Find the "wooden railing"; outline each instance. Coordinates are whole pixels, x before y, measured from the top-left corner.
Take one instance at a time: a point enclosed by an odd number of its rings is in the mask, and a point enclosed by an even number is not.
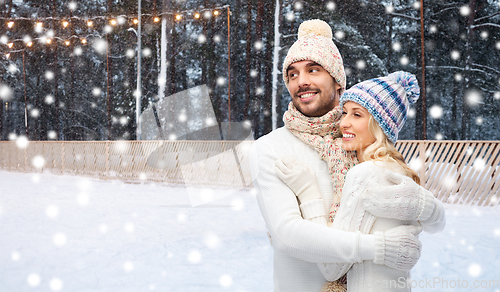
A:
[[[217,186],[242,188],[253,186],[249,168],[249,151],[253,141],[107,141],[61,142],[32,141],[26,146],[18,147],[15,142],[0,142],[0,169],[11,171],[32,172],[47,171],[56,174],[66,174],[88,176],[104,179],[119,179],[129,181],[155,181],[176,184]],[[489,206],[497,205],[500,198],[500,141],[400,141],[396,145],[411,167],[418,171],[423,185],[443,202]]]

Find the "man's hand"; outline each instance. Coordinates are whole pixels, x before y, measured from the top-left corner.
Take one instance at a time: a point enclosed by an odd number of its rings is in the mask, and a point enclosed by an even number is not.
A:
[[[422,245],[419,239],[415,235],[419,234],[423,229],[419,226],[411,226],[401,225],[384,232],[375,232],[375,256],[374,263],[378,264],[385,265],[391,268],[403,271],[408,271],[412,269],[417,262],[420,256]]]
[[[364,209],[377,217],[398,219],[399,220],[425,220],[429,218],[435,206],[434,198],[432,194],[417,184],[409,177],[389,171],[386,172],[387,181],[392,185],[383,185],[367,189],[361,195],[362,204]]]
[[[315,174],[309,167],[300,161],[290,156],[284,156],[275,161],[275,171],[277,175],[284,183],[288,185],[298,198],[301,204],[311,200],[320,199],[322,198],[320,193]]]

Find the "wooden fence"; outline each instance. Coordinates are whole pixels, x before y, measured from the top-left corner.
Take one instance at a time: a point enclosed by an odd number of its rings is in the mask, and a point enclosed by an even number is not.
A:
[[[25,145],[19,145],[14,142],[0,142],[0,169],[11,171],[30,172],[40,172],[45,171],[57,174],[64,174],[88,176],[104,179],[117,179],[129,181],[153,181],[177,184],[231,187],[252,187],[252,181],[249,169],[249,151],[253,141],[107,141],[61,142],[33,141]],[[411,167],[418,171],[424,186],[443,202],[487,206],[496,206],[500,198],[500,141],[400,141],[396,145]]]

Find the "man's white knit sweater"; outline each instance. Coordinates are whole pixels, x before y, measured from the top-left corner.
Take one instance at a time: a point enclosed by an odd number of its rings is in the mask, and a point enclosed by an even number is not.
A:
[[[331,206],[333,193],[331,180],[326,163],[320,159],[318,153],[297,138],[287,128],[280,128],[260,138],[254,142],[250,157],[250,166],[255,186],[258,192],[258,203],[272,239],[274,252],[274,291],[287,292],[309,292],[320,291],[325,280],[316,263],[354,263],[372,259],[365,255],[374,255],[374,240],[373,235],[364,235],[359,233],[336,230],[303,219],[296,196],[288,186],[275,174],[275,160],[285,155],[290,155],[299,159],[311,168],[315,172],[323,201],[324,212],[328,213]]]

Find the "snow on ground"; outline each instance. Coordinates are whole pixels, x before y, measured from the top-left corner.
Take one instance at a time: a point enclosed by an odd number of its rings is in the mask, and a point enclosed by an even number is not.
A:
[[[192,207],[185,188],[156,183],[131,184],[118,181],[106,181],[82,177],[15,173],[0,171],[0,291],[70,291],[74,292],[157,291],[272,291],[272,250],[267,239],[265,226],[256,203],[254,190],[235,190],[234,194],[208,204]],[[422,258],[412,272],[413,279],[406,283],[418,291],[500,291],[500,207],[491,208],[447,205],[447,227],[442,233],[434,235],[421,234],[424,245]]]

